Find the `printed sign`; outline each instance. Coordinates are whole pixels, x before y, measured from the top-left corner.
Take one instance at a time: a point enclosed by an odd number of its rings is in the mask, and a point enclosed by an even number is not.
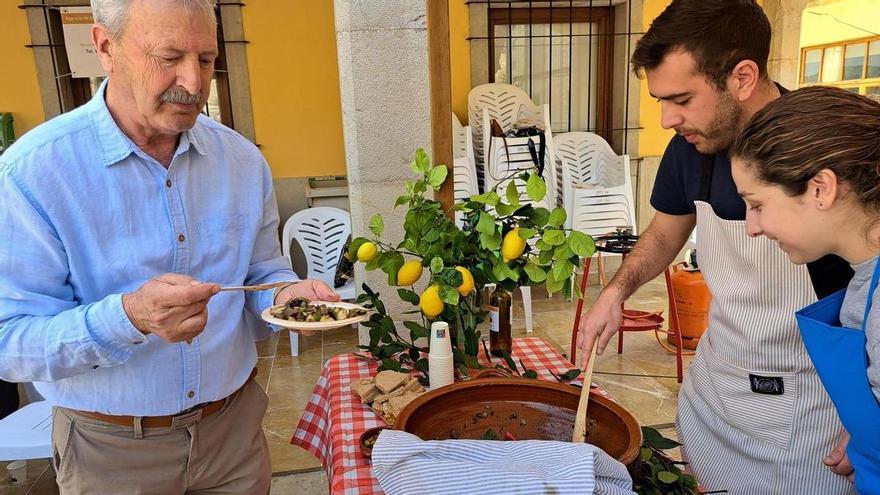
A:
[[[65,44],[72,77],[79,78],[89,78],[102,77],[106,76],[101,66],[91,39],[91,29],[94,21],[90,7],[61,7],[61,13],[62,25]]]

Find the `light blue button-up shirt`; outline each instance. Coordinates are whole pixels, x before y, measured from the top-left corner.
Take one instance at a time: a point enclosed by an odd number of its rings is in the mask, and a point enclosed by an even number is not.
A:
[[[173,414],[199,404],[228,396],[244,383],[257,361],[255,334],[262,330],[257,315],[272,304],[273,292],[220,292],[209,301],[207,328],[191,343],[169,343],[154,335],[144,335],[131,324],[122,307],[120,294],[134,291],[150,278],[169,272],[189,275],[197,280],[225,285],[253,284],[296,279],[280,250],[277,209],[270,170],[258,149],[240,135],[202,115],[192,129],[182,134],[168,170],[141,150],[118,128],[104,101],[105,84],[89,103],[29,131],[0,157],[0,377],[12,381],[34,381],[39,392],[55,405],[109,414],[149,416]]]

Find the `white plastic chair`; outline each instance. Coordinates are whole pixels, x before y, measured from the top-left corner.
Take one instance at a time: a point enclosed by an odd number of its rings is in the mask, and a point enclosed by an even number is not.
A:
[[[291,240],[296,240],[304,252],[307,263],[307,278],[320,280],[333,287],[335,274],[342,249],[351,232],[351,223],[349,213],[341,209],[330,207],[313,207],[298,212],[290,217],[284,224],[282,239],[282,253],[290,261]],[[343,299],[353,299],[356,295],[354,280],[335,290]],[[290,331],[291,356],[298,356],[298,334]]]
[[[468,97],[468,113],[473,137],[474,157],[481,188],[484,192],[490,187],[486,183],[487,160],[485,159],[486,147],[486,139],[490,136],[489,127],[490,119],[496,119],[505,130],[512,129],[514,123],[524,117],[540,114],[538,107],[533,103],[528,95],[521,89],[510,84],[488,83],[472,88]],[[544,127],[549,130],[549,118]]]
[[[462,126],[455,115],[453,115],[453,139],[454,165],[453,169],[454,177],[454,198],[456,202],[466,201],[473,195],[479,194],[478,179],[474,158],[473,141],[470,126]],[[463,213],[456,211],[455,216],[456,224],[461,228],[463,221]]]
[[[556,173],[553,154],[553,137],[549,127],[549,106],[536,107],[528,101],[520,105],[519,117],[525,116],[526,111],[533,120],[536,113],[542,115],[540,121],[545,129],[545,144],[543,178],[547,187],[547,195],[541,200],[535,203],[528,198],[524,182],[517,178],[504,180],[503,178],[518,170],[533,170],[535,165],[527,143],[531,139],[538,151],[540,143],[538,137],[489,137],[486,146],[486,165],[484,169],[484,191],[496,186],[502,197],[510,180],[517,184],[521,203],[529,202],[538,207],[543,207],[552,211],[557,205],[558,199]],[[531,298],[531,287],[521,285],[520,290],[522,295],[527,333],[533,333],[533,322]],[[485,135],[489,135],[490,115],[488,108],[483,108],[482,113],[483,126]],[[512,129],[513,121],[507,127],[499,121],[504,131]]]
[[[46,400],[31,403],[16,411],[0,421],[0,461],[9,461],[48,458],[52,457],[51,437],[52,423],[52,407]]]

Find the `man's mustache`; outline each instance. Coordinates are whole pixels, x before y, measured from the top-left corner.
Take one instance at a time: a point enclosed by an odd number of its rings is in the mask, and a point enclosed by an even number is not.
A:
[[[202,98],[201,92],[195,94],[191,94],[185,89],[179,86],[168,89],[161,96],[161,100],[164,102],[186,104],[198,104]]]

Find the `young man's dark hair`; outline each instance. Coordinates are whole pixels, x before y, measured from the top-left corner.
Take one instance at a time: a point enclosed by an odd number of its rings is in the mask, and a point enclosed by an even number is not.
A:
[[[689,53],[694,57],[698,71],[702,73],[719,89],[724,89],[727,76],[741,60],[751,60],[757,64],[762,78],[767,77],[767,61],[769,54],[771,26],[761,7],[754,0],[674,0],[668,8],[654,20],[646,34],[637,42],[631,61],[634,71],[639,75],[658,66],[668,52],[679,49]]]

